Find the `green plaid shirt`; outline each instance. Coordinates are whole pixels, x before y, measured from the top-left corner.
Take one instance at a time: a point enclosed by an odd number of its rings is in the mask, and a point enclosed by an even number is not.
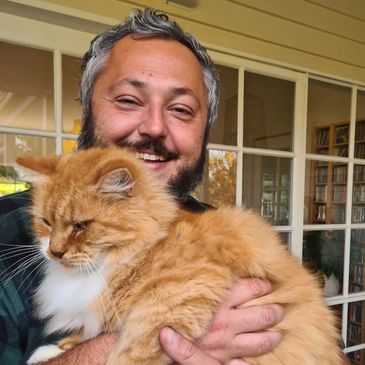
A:
[[[30,203],[30,192],[28,191],[0,198],[0,365],[23,365],[35,349],[47,341],[42,333],[42,324],[35,318],[32,303],[32,296],[40,277],[40,271],[37,263],[28,265],[31,257],[35,255],[35,251],[28,248],[30,245],[34,246],[31,230],[30,216],[27,210]]]

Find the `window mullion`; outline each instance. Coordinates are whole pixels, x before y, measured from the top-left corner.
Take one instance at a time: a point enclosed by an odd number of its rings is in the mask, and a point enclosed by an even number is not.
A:
[[[54,88],[55,120],[56,141],[55,146],[57,155],[58,154],[62,153],[63,148],[62,147],[62,134],[63,130],[62,123],[62,67],[62,55],[60,49],[54,49]]]

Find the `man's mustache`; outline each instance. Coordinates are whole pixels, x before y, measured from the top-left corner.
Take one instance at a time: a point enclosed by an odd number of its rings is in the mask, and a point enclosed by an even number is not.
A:
[[[163,157],[167,160],[177,159],[179,155],[176,151],[171,151],[159,140],[154,140],[148,137],[146,137],[141,140],[134,142],[123,140],[119,140],[115,143],[117,147],[133,149],[134,150],[141,150],[146,149],[151,150],[157,154]]]

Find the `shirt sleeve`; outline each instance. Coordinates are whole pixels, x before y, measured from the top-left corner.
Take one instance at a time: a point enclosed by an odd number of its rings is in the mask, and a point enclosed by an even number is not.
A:
[[[32,300],[32,296],[41,276],[39,270],[40,265],[37,261],[34,240],[31,233],[31,218],[29,212],[30,192],[23,192],[0,198],[0,365],[23,365],[25,361],[36,348],[45,342],[42,332],[42,324],[35,318]]]

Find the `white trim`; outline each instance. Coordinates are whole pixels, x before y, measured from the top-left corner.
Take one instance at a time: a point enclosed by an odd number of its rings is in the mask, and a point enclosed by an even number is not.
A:
[[[18,4],[30,6],[49,11],[54,13],[58,13],[87,20],[92,21],[111,26],[119,22],[119,19],[115,18],[108,17],[80,10],[73,8],[66,7],[61,5],[54,4],[40,0],[6,0],[13,3],[18,3]]]
[[[64,54],[72,56],[81,57],[89,46],[90,42],[96,35],[79,31],[70,29],[55,25],[42,22],[0,12],[0,41],[4,41],[10,43],[51,51],[57,48]]]
[[[62,55],[60,50],[56,49],[54,52],[54,94],[55,114],[54,118],[55,122],[56,140],[56,154],[62,154],[62,136],[63,128],[62,105]]]
[[[237,50],[233,50],[229,48],[222,46],[213,44],[209,42],[203,42],[204,46],[211,52],[219,52],[222,54],[233,57],[242,58],[248,61],[259,62],[271,66],[279,67],[296,72],[307,73],[314,77],[321,77],[326,79],[330,82],[333,81],[335,82],[342,81],[349,84],[356,84],[354,85],[365,87],[365,82],[359,80],[353,79],[339,75],[334,74],[325,72],[307,67],[293,64],[266,57],[261,56]]]

